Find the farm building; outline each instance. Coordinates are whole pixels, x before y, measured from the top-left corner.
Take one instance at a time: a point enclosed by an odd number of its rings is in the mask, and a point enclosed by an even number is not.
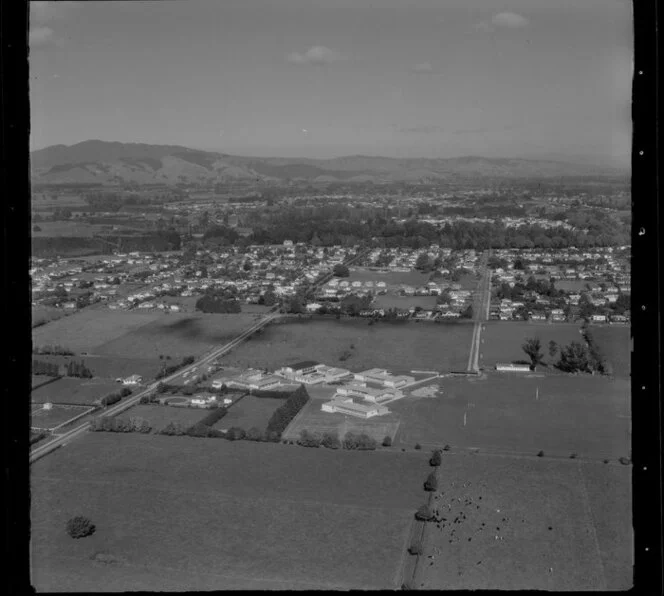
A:
[[[354,402],[350,397],[348,398],[331,400],[322,404],[321,409],[326,412],[335,413],[340,413],[362,418],[368,418],[388,414],[389,410],[384,406],[376,404],[363,404]]]
[[[497,363],[496,366],[496,370],[502,372],[530,372],[530,366],[526,364],[504,363]]]
[[[135,385],[139,384],[142,380],[142,376],[135,374],[126,378],[122,381],[124,385]]]

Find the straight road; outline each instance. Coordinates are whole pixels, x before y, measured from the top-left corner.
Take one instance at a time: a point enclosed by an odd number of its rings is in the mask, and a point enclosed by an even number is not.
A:
[[[478,297],[476,301],[476,307],[474,315],[475,320],[467,369],[470,372],[479,372],[479,356],[483,324],[488,320],[489,314],[491,290],[491,272],[488,266],[488,260],[490,256],[490,249],[482,254],[480,267],[481,277],[478,287]]]

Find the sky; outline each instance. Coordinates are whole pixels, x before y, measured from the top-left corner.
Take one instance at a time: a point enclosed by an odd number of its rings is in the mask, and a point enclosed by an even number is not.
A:
[[[180,145],[241,155],[327,158],[349,154],[442,158],[464,156],[549,158],[628,166],[631,149],[632,17],[630,0],[169,0],[156,2],[31,2],[30,47],[31,148],[96,140]]]

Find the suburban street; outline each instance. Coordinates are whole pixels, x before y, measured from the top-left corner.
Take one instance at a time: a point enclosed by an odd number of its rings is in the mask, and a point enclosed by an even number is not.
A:
[[[481,336],[483,325],[488,319],[489,313],[491,290],[491,272],[488,266],[488,260],[490,256],[490,250],[486,250],[482,255],[480,268],[481,278],[478,284],[478,292],[475,304],[474,321],[475,319],[467,370],[470,372],[479,372],[479,367]]]

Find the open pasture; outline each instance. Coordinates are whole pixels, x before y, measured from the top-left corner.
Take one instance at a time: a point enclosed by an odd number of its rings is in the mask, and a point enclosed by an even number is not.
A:
[[[62,405],[54,404],[52,408],[47,410],[40,406],[37,407],[33,404],[31,412],[31,427],[37,429],[50,430],[69,421],[74,418],[93,409],[84,406]]]
[[[438,325],[412,322],[378,323],[370,326],[366,320],[317,320],[301,321],[292,318],[288,322],[268,326],[261,335],[241,345],[223,358],[224,365],[232,366],[265,368],[273,370],[285,365],[305,360],[316,360],[332,366],[338,366],[355,371],[376,367],[386,368],[396,373],[408,373],[412,370],[454,370],[466,368],[473,329],[473,324],[462,323]],[[348,359],[341,360],[345,352]]]
[[[350,282],[359,281],[363,283],[367,281],[373,281],[375,290],[375,283],[382,281],[386,283],[386,289],[391,290],[398,289],[402,284],[409,285],[414,287],[426,284],[429,280],[429,274],[424,274],[417,270],[413,269],[406,272],[391,271],[387,272],[376,271],[372,271],[368,268],[351,267],[349,277],[343,278],[338,278],[342,281],[345,280]]]
[[[393,440],[399,426],[399,418],[393,414],[366,419],[362,419],[338,413],[325,412],[321,410],[321,400],[310,400],[283,434],[283,438],[289,440],[295,440],[299,439],[301,432],[305,430],[322,435],[329,432],[337,435],[341,441],[347,432],[364,433],[375,439],[380,444],[387,435]]]
[[[148,421],[152,428],[152,432],[160,431],[170,423],[180,423],[188,427],[196,423],[209,413],[208,409],[167,406],[163,405],[146,405],[140,404],[131,408],[121,415],[122,418],[133,417],[139,417]]]
[[[50,323],[52,321],[62,318],[70,314],[63,310],[64,309],[39,306],[37,307],[32,307],[31,314],[31,322],[33,328]]]
[[[256,397],[252,395],[246,395],[231,406],[226,414],[214,427],[221,430],[226,430],[232,427],[239,427],[245,430],[255,427],[263,431],[266,429],[268,422],[274,411],[285,403],[285,399],[274,398]]]
[[[391,294],[384,295],[376,296],[373,307],[386,309],[390,308],[407,309],[419,307],[426,310],[432,310],[436,305],[436,296],[402,296]]]
[[[630,452],[630,389],[628,381],[595,376],[537,375],[518,376],[514,373],[492,373],[481,378],[447,377],[438,381],[441,391],[435,398],[408,396],[387,406],[401,420],[395,444],[411,447],[418,442],[427,447],[450,445],[490,452],[535,455],[541,450],[548,456],[567,457],[576,452],[580,458],[616,460]]]
[[[103,380],[91,379],[63,378],[43,386],[39,387],[31,392],[31,403],[44,403],[49,402],[61,404],[90,405],[110,393],[119,391],[121,387],[118,383]]]
[[[606,358],[613,368],[613,374],[618,377],[628,378],[630,376],[631,360],[631,330],[629,326],[607,325],[591,326],[591,330],[592,334]]]
[[[401,568],[413,513],[422,500],[422,479],[429,470],[425,455],[334,451],[241,441],[101,433],[91,433],[83,439],[35,463],[32,469],[32,583],[38,591],[82,590],[105,591],[149,589],[184,590],[262,588],[396,589],[399,585]],[[72,540],[64,531],[65,522],[74,515],[87,515],[97,526],[96,534],[83,540]],[[114,564],[96,562],[102,558]]]
[[[536,337],[540,339],[545,362],[553,364],[558,361],[558,354],[551,358],[548,351],[549,342],[553,340],[560,346],[566,345],[573,341],[584,342],[580,332],[580,325],[564,323],[531,322],[527,321],[521,322],[513,321],[506,322],[490,321],[483,324],[482,339],[480,346],[480,356],[479,361],[480,367],[494,368],[496,363],[504,363],[519,360],[529,360],[527,355],[522,351],[522,346],[526,339]]]
[[[130,330],[138,328],[165,316],[160,313],[143,313],[103,310],[102,309],[84,309],[74,314],[58,320],[33,330],[33,344],[37,346],[59,344],[77,353],[84,351],[92,351],[99,346],[127,334]],[[145,353],[138,356],[144,357]]]
[[[33,359],[41,361],[57,363],[59,365],[65,365],[72,361],[81,362],[90,369],[93,376],[97,379],[115,380],[117,378],[124,378],[134,374],[142,376],[144,380],[152,379],[157,374],[164,364],[168,364],[172,361],[162,360],[155,358],[127,358],[120,356],[98,356],[94,355],[86,356],[33,355]]]
[[[230,341],[257,321],[257,315],[189,314],[172,314],[168,315],[153,315],[153,319],[142,326],[133,328],[123,335],[112,339],[96,347],[95,352],[102,355],[117,355],[130,358],[157,358],[161,355],[170,355],[174,360],[191,355],[196,356]]]
[[[97,234],[101,234],[108,231],[109,226],[89,223],[75,220],[73,221],[47,221],[37,222],[36,225],[41,229],[36,231],[31,227],[31,234],[35,237],[91,237]]]
[[[434,507],[444,519],[439,523],[428,524],[425,533],[425,556],[421,559],[415,583],[418,589],[462,590],[466,589],[582,591],[587,590],[627,590],[632,584],[631,485],[630,468],[618,465],[476,455],[445,454],[439,472],[439,490],[434,497]]]

